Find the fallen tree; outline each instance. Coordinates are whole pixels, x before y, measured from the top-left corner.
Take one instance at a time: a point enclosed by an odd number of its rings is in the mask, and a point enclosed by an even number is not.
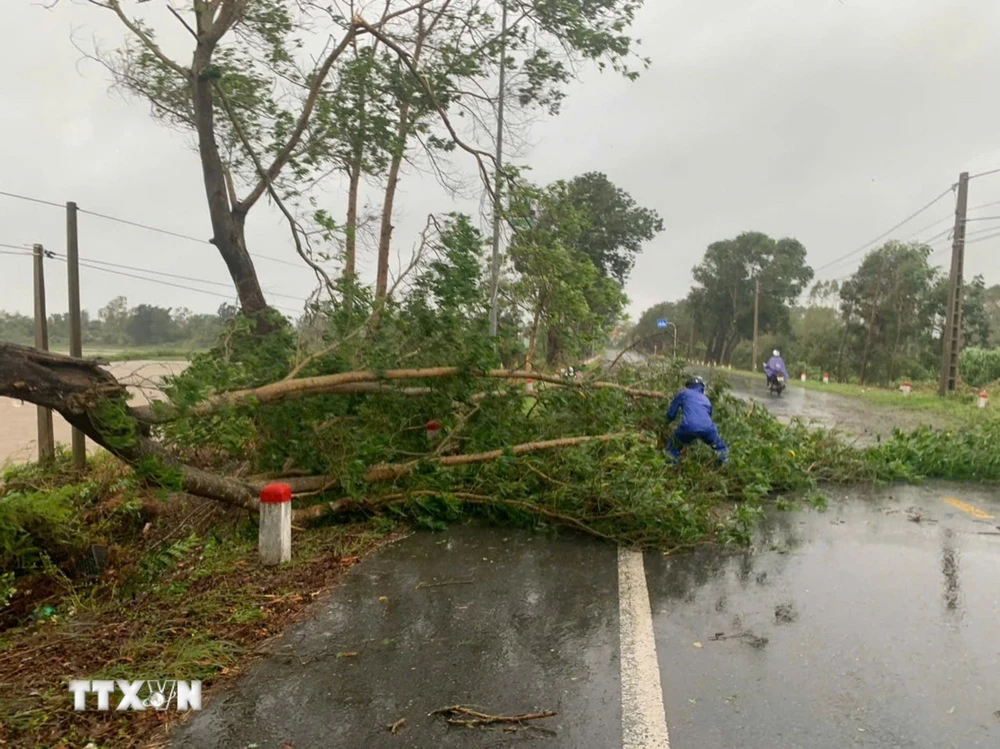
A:
[[[14,344],[0,343],[0,395],[25,401],[59,412],[66,420],[97,444],[136,468],[145,471],[153,482],[172,483],[186,492],[257,512],[257,496],[264,483],[214,474],[197,467],[184,464],[168,452],[151,434],[150,424],[181,418],[181,411],[170,406],[129,407],[127,388],[101,366],[101,360],[85,360],[36,350]],[[385,381],[409,379],[441,379],[466,374],[460,367],[438,367],[377,373],[364,371],[306,379],[304,386],[295,387],[300,381],[284,381],[251,390],[221,393],[183,415],[197,419],[231,405],[271,404],[312,395],[346,394],[424,396],[433,394],[432,388],[397,388],[385,385]],[[478,453],[426,457],[399,463],[380,463],[367,468],[360,478],[366,483],[389,482],[411,475],[423,465],[433,464],[441,468],[458,467],[535,453],[641,436],[633,432],[574,436],[519,444]],[[325,475],[287,478],[296,493],[322,494],[340,485],[343,477]],[[488,378],[512,380],[533,378],[561,386],[584,387],[562,378],[527,372],[495,370],[483,374]],[[295,512],[296,520],[316,519],[330,509],[335,511],[362,506],[355,502],[321,504]],[[659,392],[633,389],[613,383],[599,382],[591,386],[643,397],[663,397]],[[411,496],[428,496],[434,492],[421,491]],[[531,505],[521,502],[517,505],[526,510]]]

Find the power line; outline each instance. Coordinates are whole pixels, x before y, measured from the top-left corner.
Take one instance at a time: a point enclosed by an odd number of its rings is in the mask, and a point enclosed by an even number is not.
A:
[[[20,256],[29,257],[33,255],[33,253],[28,251],[21,250],[15,251],[4,249],[5,250],[0,250],[0,254],[14,256]],[[7,245],[0,245],[1,247],[7,247]]]
[[[78,208],[79,212],[106,220],[126,225],[201,244],[213,244],[208,240],[202,239],[192,236],[118,217]],[[253,253],[248,253],[253,257],[301,269],[301,265],[279,258]]]
[[[212,244],[210,241],[192,236],[118,217],[93,211],[78,207],[77,212],[114,222],[201,244]],[[65,209],[65,205],[14,193],[0,191],[0,196],[4,196],[62,209]],[[298,269],[302,269],[303,265],[279,258],[255,253],[249,253],[252,257],[289,266]]]
[[[146,276],[142,276],[92,264],[88,261],[80,260],[81,267],[100,271],[111,274],[145,281],[161,285],[209,295],[229,301],[233,299],[236,294],[228,295],[204,289],[195,288],[153,278]],[[276,309],[293,314],[298,314],[298,310],[292,310],[288,308],[276,307]],[[61,256],[56,256],[56,259],[66,263],[66,258]]]
[[[969,212],[992,206],[1000,205],[1000,200],[996,201],[993,201],[981,204],[968,209]]]
[[[0,191],[0,195],[12,198],[54,207],[61,209],[65,209],[64,205],[44,200],[9,192]]]
[[[16,245],[12,244],[0,243],[0,247],[12,250],[17,250],[29,254],[33,254],[33,250],[29,249],[23,245]]]
[[[838,264],[843,261],[867,249],[874,244],[892,234],[892,233],[929,209],[954,190],[953,186],[947,189],[928,203],[883,233],[856,249],[816,269],[817,273]]]
[[[969,179],[974,179],[979,177],[988,176],[994,174],[1000,173],[1000,168],[991,170],[975,174],[970,176]]]
[[[1000,237],[1000,231],[999,231],[983,236],[978,237],[966,242],[966,244],[973,244],[984,241]]]
[[[231,289],[232,283],[221,282],[181,275],[153,269],[137,267],[89,258],[80,258],[81,262],[83,262],[127,270],[153,274],[160,276]],[[300,298],[295,296],[274,292],[267,292],[272,296],[289,299],[298,302],[303,302]],[[62,258],[59,253],[53,253],[58,257]]]
[[[944,222],[949,222],[949,224],[953,222],[953,216],[950,214],[937,220],[932,223],[921,228],[908,235],[903,241],[908,241],[914,237],[926,231],[934,228]]]

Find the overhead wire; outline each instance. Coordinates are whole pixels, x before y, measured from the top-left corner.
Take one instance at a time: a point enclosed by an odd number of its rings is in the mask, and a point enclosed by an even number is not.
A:
[[[235,298],[235,294],[225,294],[205,289],[195,288],[147,276],[138,275],[94,264],[82,259],[79,262],[80,267],[91,269],[111,274],[157,284],[165,286],[203,294],[230,301]],[[274,307],[279,310],[293,314],[299,314],[299,311],[284,307]],[[62,262],[67,262],[66,256],[56,255],[54,258]]]
[[[213,244],[208,240],[162,228],[111,215],[89,210],[78,206],[77,212],[105,220],[146,230],[168,236],[202,244]],[[0,196],[8,197],[53,207],[64,210],[66,205],[45,200],[10,192],[0,191]],[[257,253],[248,253],[253,257],[299,269],[303,269],[303,265],[283,259]]]
[[[981,172],[970,176],[969,179],[973,179],[1000,173],[1000,168],[996,168],[998,169],[994,169],[987,171]]]
[[[856,249],[821,266],[814,271],[817,273],[833,266],[837,265],[847,259],[854,256],[867,249],[879,241],[889,236],[894,232],[928,210],[954,190],[954,185],[953,185],[922,207],[917,210],[889,229]]]
[[[182,280],[225,288],[232,289],[232,283],[214,281],[188,276],[181,275],[152,269],[137,267],[89,258],[80,258],[81,263],[85,262],[114,268],[152,274]],[[303,302],[301,298],[294,296],[277,292],[268,292],[272,296],[288,299],[298,302]],[[58,258],[62,255],[59,253],[54,253]]]

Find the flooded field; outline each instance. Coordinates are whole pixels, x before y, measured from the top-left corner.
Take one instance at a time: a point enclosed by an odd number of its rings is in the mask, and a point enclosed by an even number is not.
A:
[[[0,465],[10,462],[20,463],[37,459],[37,427],[36,406],[0,396]],[[187,361],[126,361],[109,364],[107,369],[121,381],[129,386],[129,390],[134,394],[134,403],[140,404],[159,397],[159,384],[164,376],[180,374],[186,367]],[[58,413],[53,413],[55,442],[69,445],[71,438],[71,428]],[[88,452],[92,452],[97,446],[88,440]]]

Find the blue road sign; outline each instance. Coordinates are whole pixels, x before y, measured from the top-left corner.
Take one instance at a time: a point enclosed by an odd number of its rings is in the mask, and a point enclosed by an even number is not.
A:
[[[658,319],[656,324],[658,329],[666,329],[668,326],[668,321],[665,319]]]

